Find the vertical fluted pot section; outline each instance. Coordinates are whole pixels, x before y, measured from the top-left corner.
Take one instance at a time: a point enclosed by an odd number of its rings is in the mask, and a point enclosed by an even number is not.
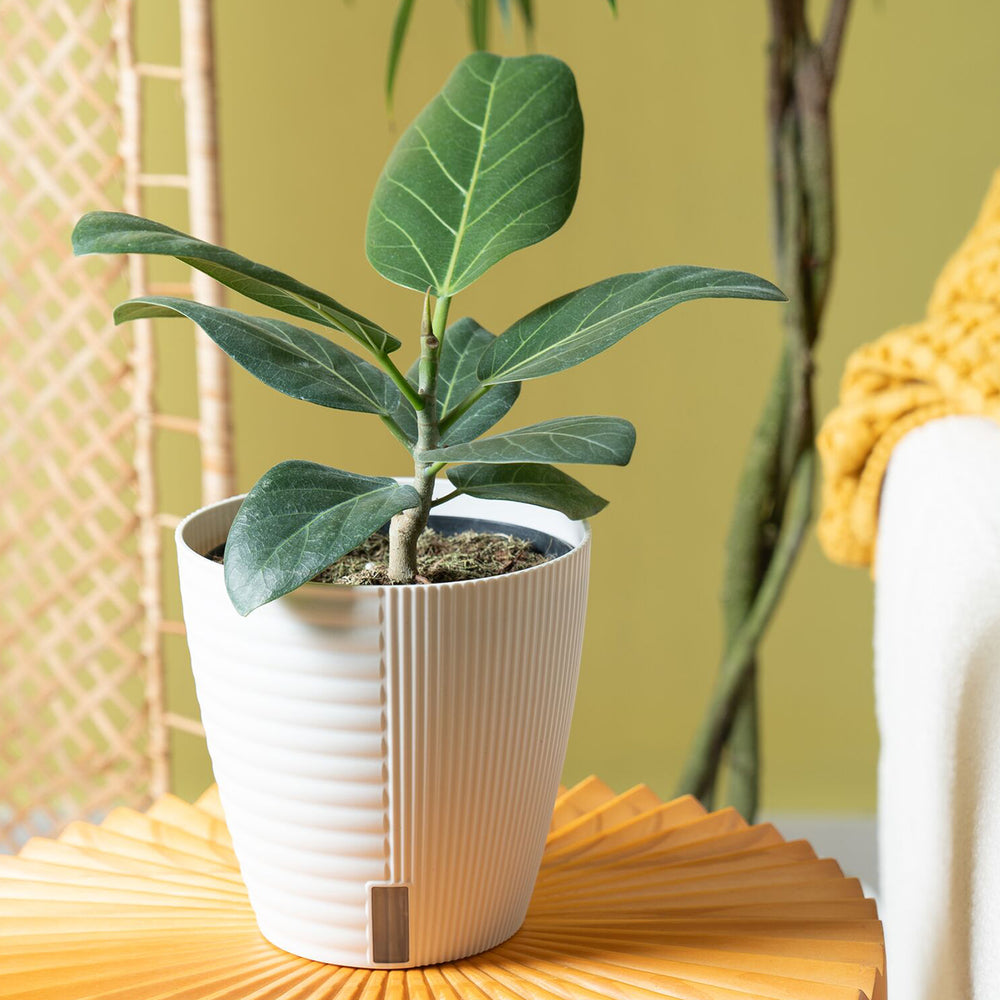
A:
[[[242,618],[229,605],[221,567],[201,555],[223,541],[240,499],[203,509],[182,522],[177,532],[182,594],[193,669],[212,762],[240,866],[261,931],[281,948],[315,960],[363,967],[414,966],[452,960],[490,948],[514,934],[523,919],[540,862],[566,748],[580,660],[587,595],[589,536],[585,525],[527,505],[461,498],[448,504],[445,514],[524,525],[572,545],[570,552],[527,570],[495,578],[449,584],[356,588],[309,585]]]

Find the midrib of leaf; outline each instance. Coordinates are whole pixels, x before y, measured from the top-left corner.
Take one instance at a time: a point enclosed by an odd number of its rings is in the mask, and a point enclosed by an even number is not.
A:
[[[276,546],[264,562],[260,564],[259,572],[271,565],[273,561],[286,545],[299,540],[304,544],[308,539],[308,534],[317,521],[330,514],[332,510],[349,506],[355,509],[361,500],[370,497],[387,489],[383,487],[355,496],[348,500],[333,505],[317,513]],[[344,519],[350,515],[346,514]]]
[[[381,207],[376,204],[375,209],[379,214],[383,220],[396,229],[406,238],[412,248],[420,258],[429,274],[436,279],[436,274],[417,243],[405,228],[393,219],[389,217]],[[414,273],[401,268],[395,268],[403,273],[409,274],[414,277],[423,279],[423,276]]]
[[[683,293],[675,292],[659,296],[652,296],[607,318],[598,321],[589,326],[583,326],[588,317],[621,290],[616,290],[595,306],[573,330],[561,339],[510,366],[505,368],[505,372],[509,373],[534,361],[558,349],[573,340],[601,329],[601,327],[669,298],[675,297]],[[556,310],[539,326],[530,333],[534,337],[549,321],[557,316],[560,310]],[[518,352],[511,355],[511,360],[516,357]]]
[[[506,363],[505,371],[509,372],[530,362],[563,345],[574,338],[582,331],[587,320],[610,299],[624,289],[613,289],[584,316],[573,330],[560,340],[513,364],[512,363],[529,341],[522,340],[517,350],[512,353]],[[530,331],[529,336],[534,337],[566,308],[572,303],[568,302],[561,307],[552,311],[548,317],[540,324]],[[590,329],[596,329],[600,324],[595,324]],[[603,320],[599,322],[607,322],[610,320]],[[620,313],[615,316],[624,315]]]
[[[554,444],[561,448],[566,446],[560,443],[561,439],[580,441],[608,452],[613,452],[611,446],[600,441],[595,437],[588,437],[582,434],[559,431],[549,432],[549,436]]]
[[[298,302],[312,312],[322,316],[318,304],[295,292],[284,289],[273,283],[257,276],[249,276],[229,266],[208,258],[201,258],[189,256],[180,256],[176,258],[189,266],[201,270],[207,265],[212,271],[204,271],[211,277],[218,279],[212,270],[224,274],[229,279],[229,287],[241,294],[243,294],[241,286],[247,286],[262,285],[274,292],[277,297],[286,296]],[[342,332],[351,332],[344,329]]]
[[[459,353],[455,363],[451,378],[447,382],[447,389],[443,399],[441,401],[441,408],[442,415],[446,415],[450,408],[450,403],[457,380],[457,374],[460,369],[461,364],[468,352],[468,345],[472,343],[472,337],[470,337],[465,346]]]
[[[336,328],[360,341],[370,348],[364,336],[364,326],[356,321],[351,319],[345,315],[297,293],[278,289],[284,294],[288,295],[321,318],[333,323]],[[277,286],[269,285],[276,288]]]
[[[473,269],[479,260],[496,241],[513,226],[519,223],[526,214],[537,210],[547,204],[564,196],[572,188],[568,188],[553,195],[549,198],[530,206],[511,219],[500,229],[495,232],[470,261],[459,277],[460,281]],[[519,188],[537,174],[573,153],[575,147],[569,147],[558,156],[536,167],[505,192],[493,203],[473,220],[471,224],[474,225],[491,212],[503,201],[511,195]]]
[[[487,438],[448,448],[431,449],[429,453],[452,451],[452,456],[462,448],[499,440],[513,448],[527,452],[530,447],[532,437],[547,438],[561,450],[566,451],[565,441],[579,441],[613,454],[612,446],[599,439],[598,435],[607,435],[611,430],[602,430],[598,422],[598,430],[589,437],[586,430],[573,431],[556,428],[543,431],[524,428],[499,435],[494,438]],[[580,424],[593,427],[595,421],[599,422],[607,418],[595,417],[593,418],[562,418],[568,420],[575,419]],[[453,459],[457,462],[477,462],[475,458],[464,459],[459,456]],[[526,439],[530,444],[525,444]]]
[[[328,322],[336,329],[348,335],[371,351],[372,345],[367,338],[373,331],[369,325],[297,292],[284,288],[258,276],[249,276],[226,265],[210,259],[178,255],[177,259],[207,274],[216,280],[220,280],[213,271],[224,273],[230,280],[224,283],[240,294],[247,294],[241,290],[241,285],[263,285],[272,290],[279,297],[287,297],[295,301],[319,317],[319,322]],[[203,263],[210,266],[212,270],[206,270]]]
[[[316,364],[339,380],[351,391],[379,407],[379,412],[387,413],[381,402],[372,395],[367,395],[362,392],[331,365],[321,354],[313,355],[304,350],[294,343],[280,330],[269,330],[249,321],[247,325],[251,336],[268,343],[268,335],[278,338],[290,352]],[[358,371],[356,364],[352,361],[352,365],[358,373],[367,388],[372,389],[370,384],[362,372]]]
[[[480,133],[480,139],[471,179],[469,185],[468,194],[464,202],[446,277],[443,283],[442,294],[448,296],[457,261],[465,235],[467,221],[475,190],[480,174],[480,167],[484,153],[494,97],[497,89],[497,82],[506,63],[500,62],[496,72],[489,83],[489,94]],[[484,80],[476,74],[472,74],[478,79]]]
[[[449,379],[447,383],[447,389],[444,397],[440,400],[442,417],[448,413],[450,406],[449,406],[456,379]]]

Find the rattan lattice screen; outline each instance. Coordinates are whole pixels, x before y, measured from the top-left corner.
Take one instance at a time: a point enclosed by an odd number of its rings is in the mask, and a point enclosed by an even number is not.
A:
[[[157,413],[155,355],[150,324],[115,329],[108,306],[126,284],[133,295],[152,290],[143,261],[76,260],[69,254],[69,234],[77,216],[96,207],[141,212],[144,189],[165,185],[187,190],[191,230],[208,238],[218,238],[218,212],[209,0],[180,0],[184,66],[144,65],[134,52],[134,3],[122,0],[0,0],[0,850],[18,845],[32,833],[52,831],[71,818],[98,816],[118,802],[141,804],[164,791],[168,782],[166,725],[174,721],[164,707],[159,634],[178,627],[162,620],[160,584],[161,532],[175,520],[157,509],[154,454],[159,428],[197,435],[202,446],[203,490],[212,498],[232,492],[225,369],[218,356],[198,346],[200,418],[195,421]],[[141,150],[143,77],[173,80],[183,92],[188,171],[183,176],[148,173]],[[211,302],[215,291],[198,289]]]

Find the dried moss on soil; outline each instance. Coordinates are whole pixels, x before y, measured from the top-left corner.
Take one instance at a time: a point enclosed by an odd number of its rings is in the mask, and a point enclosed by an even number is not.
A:
[[[418,583],[440,583],[493,577],[522,570],[546,561],[547,557],[536,550],[530,541],[506,535],[468,531],[447,537],[429,529],[424,532],[418,541]],[[388,538],[382,535],[374,535],[312,579],[316,582],[358,586],[371,585],[388,585]],[[222,552],[214,551],[208,556],[218,562],[222,562]]]

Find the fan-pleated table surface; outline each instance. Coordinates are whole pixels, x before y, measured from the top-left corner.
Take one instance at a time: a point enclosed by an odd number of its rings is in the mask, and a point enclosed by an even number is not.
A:
[[[27,1000],[472,1000],[580,1000],[672,997],[684,1000],[874,1000],[885,997],[884,939],[874,904],[833,860],[820,860],[806,841],[786,842],[771,824],[749,825],[731,808],[709,813],[691,797],[664,803],[643,785],[619,795],[594,777],[560,794],[526,923],[512,939],[487,953],[445,965],[398,971],[375,971],[323,965],[281,952],[258,935],[214,787],[192,806],[173,796],[162,797],[146,813],[118,808],[99,825],[72,823],[57,840],[30,840],[18,856],[0,857],[0,997]]]

